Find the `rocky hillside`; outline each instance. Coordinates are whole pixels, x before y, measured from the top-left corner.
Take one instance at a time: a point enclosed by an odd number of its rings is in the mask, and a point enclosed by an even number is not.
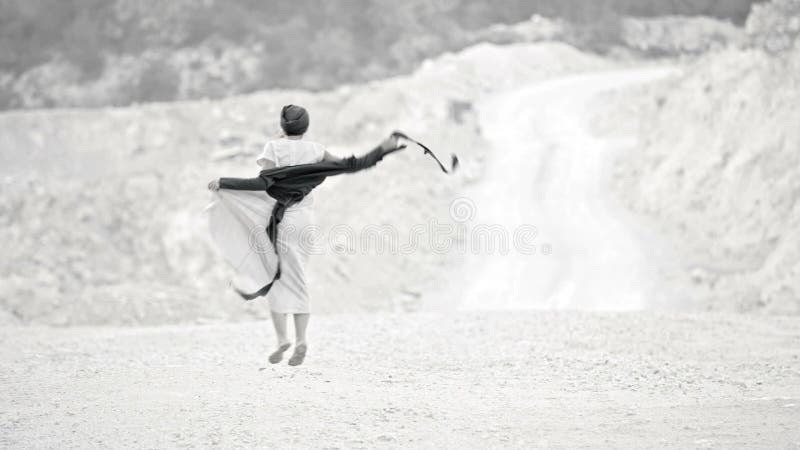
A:
[[[666,274],[668,284],[683,286],[683,294],[690,303],[700,308],[781,313],[800,313],[800,170],[800,43],[800,1],[783,0],[756,9],[746,27],[752,45],[713,52],[688,66],[680,80],[639,97],[650,99],[641,112],[648,117],[640,133],[644,146],[619,161],[617,174],[619,191],[633,209],[652,217],[676,246],[681,267]]]
[[[496,157],[481,132],[475,106],[480,99],[567,74],[643,65],[638,61],[604,58],[563,43],[480,45],[425,61],[412,74],[324,91],[274,90],[220,100],[166,103],[120,108],[6,112],[0,115],[0,237],[7,256],[0,262],[0,322],[58,324],[154,323],[242,319],[265,315],[263,302],[245,306],[225,289],[229,274],[206,241],[204,184],[212,177],[249,175],[255,172],[254,158],[267,138],[276,134],[278,109],[285,103],[303,104],[312,111],[311,139],[327,144],[335,154],[364,152],[392,129],[403,129],[442,153],[458,152],[464,164],[458,176],[446,177],[416,149],[397,156],[369,173],[329,180],[315,196],[323,233],[340,224],[359,232],[370,226],[391,226],[402,243],[416,225],[450,222],[450,203],[468,187],[480,185],[483,168]],[[639,146],[619,159],[613,178],[619,195],[631,210],[649,219],[675,254],[652,262],[661,267],[662,285],[674,289],[673,304],[699,309],[794,313],[798,312],[798,221],[798,132],[800,7],[797,0],[780,0],[755,8],[743,31],[700,20],[687,29],[732,32],[718,41],[665,34],[642,51],[670,54],[675,47],[700,56],[672,61],[685,75],[664,85],[644,88],[621,99],[620,115],[597,120],[639,135]],[[400,255],[378,251],[375,244],[356,239],[356,248],[334,239],[312,262],[314,306],[317,312],[419,309],[422,287],[454,280],[442,271],[454,262],[423,239],[413,253]],[[526,23],[483,30],[498,39],[525,40],[545,23],[536,18]],[[627,25],[649,37],[676,26],[664,18],[648,20],[646,27]],[[562,36],[558,22],[546,22],[552,34]],[[632,130],[630,117],[641,119],[641,127]]]

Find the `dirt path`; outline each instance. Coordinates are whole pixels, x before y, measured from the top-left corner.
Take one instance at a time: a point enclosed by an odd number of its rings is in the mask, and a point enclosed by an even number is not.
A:
[[[180,446],[354,448],[398,447],[435,448],[596,448],[606,446],[634,448],[799,448],[800,434],[800,319],[749,316],[624,314],[559,312],[469,313],[446,316],[426,314],[315,317],[309,362],[300,368],[265,364],[270,336],[268,323],[127,329],[109,328],[46,329],[0,327],[0,448],[176,447]]]
[[[607,185],[608,167],[619,150],[635,144],[634,139],[608,139],[589,132],[593,101],[601,93],[662,79],[676,73],[672,68],[644,68],[576,75],[539,83],[486,99],[478,108],[482,131],[493,147],[486,176],[474,189],[465,193],[466,209],[475,210],[471,226],[505,230],[509,245],[508,254],[490,250],[469,253],[459,273],[464,279],[455,295],[462,309],[549,309],[632,310],[648,308],[653,288],[646,248],[653,245],[636,234],[625,211],[615,205]],[[513,233],[534,225],[538,234],[527,242],[534,242],[535,255],[518,250]],[[469,242],[477,242],[485,235],[473,228]]]

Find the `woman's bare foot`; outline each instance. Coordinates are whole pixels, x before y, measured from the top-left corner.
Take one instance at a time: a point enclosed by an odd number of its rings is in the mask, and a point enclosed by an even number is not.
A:
[[[291,366],[297,366],[302,364],[304,360],[306,353],[307,349],[307,345],[304,343],[296,346],[293,354],[287,363]]]
[[[269,357],[269,362],[273,364],[279,363],[282,359],[283,353],[289,349],[292,344],[288,342],[280,345]]]

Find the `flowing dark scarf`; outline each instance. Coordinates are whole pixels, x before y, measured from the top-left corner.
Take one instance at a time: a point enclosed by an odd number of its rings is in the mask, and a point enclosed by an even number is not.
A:
[[[287,209],[301,201],[328,177],[348,173],[352,173],[373,167],[387,155],[405,149],[405,144],[391,149],[376,148],[361,157],[351,156],[338,160],[268,169],[260,172],[257,178],[220,178],[219,183],[220,189],[256,191],[264,191],[276,200],[270,215],[266,229],[266,233],[272,244],[278,259],[276,273],[270,282],[255,292],[247,293],[235,288],[236,292],[245,300],[251,300],[266,295],[281,275],[280,257],[277,246],[278,226],[282,220]],[[424,153],[431,156],[445,173],[450,173],[429,148],[400,132],[394,132],[394,136],[413,142],[424,149]],[[453,154],[451,171],[457,167],[459,159]]]

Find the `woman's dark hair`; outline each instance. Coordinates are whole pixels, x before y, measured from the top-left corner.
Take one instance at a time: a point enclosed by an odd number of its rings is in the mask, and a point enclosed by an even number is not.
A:
[[[290,136],[297,136],[305,134],[309,126],[309,115],[305,108],[295,105],[287,105],[282,108],[281,115],[281,127],[286,134]]]

